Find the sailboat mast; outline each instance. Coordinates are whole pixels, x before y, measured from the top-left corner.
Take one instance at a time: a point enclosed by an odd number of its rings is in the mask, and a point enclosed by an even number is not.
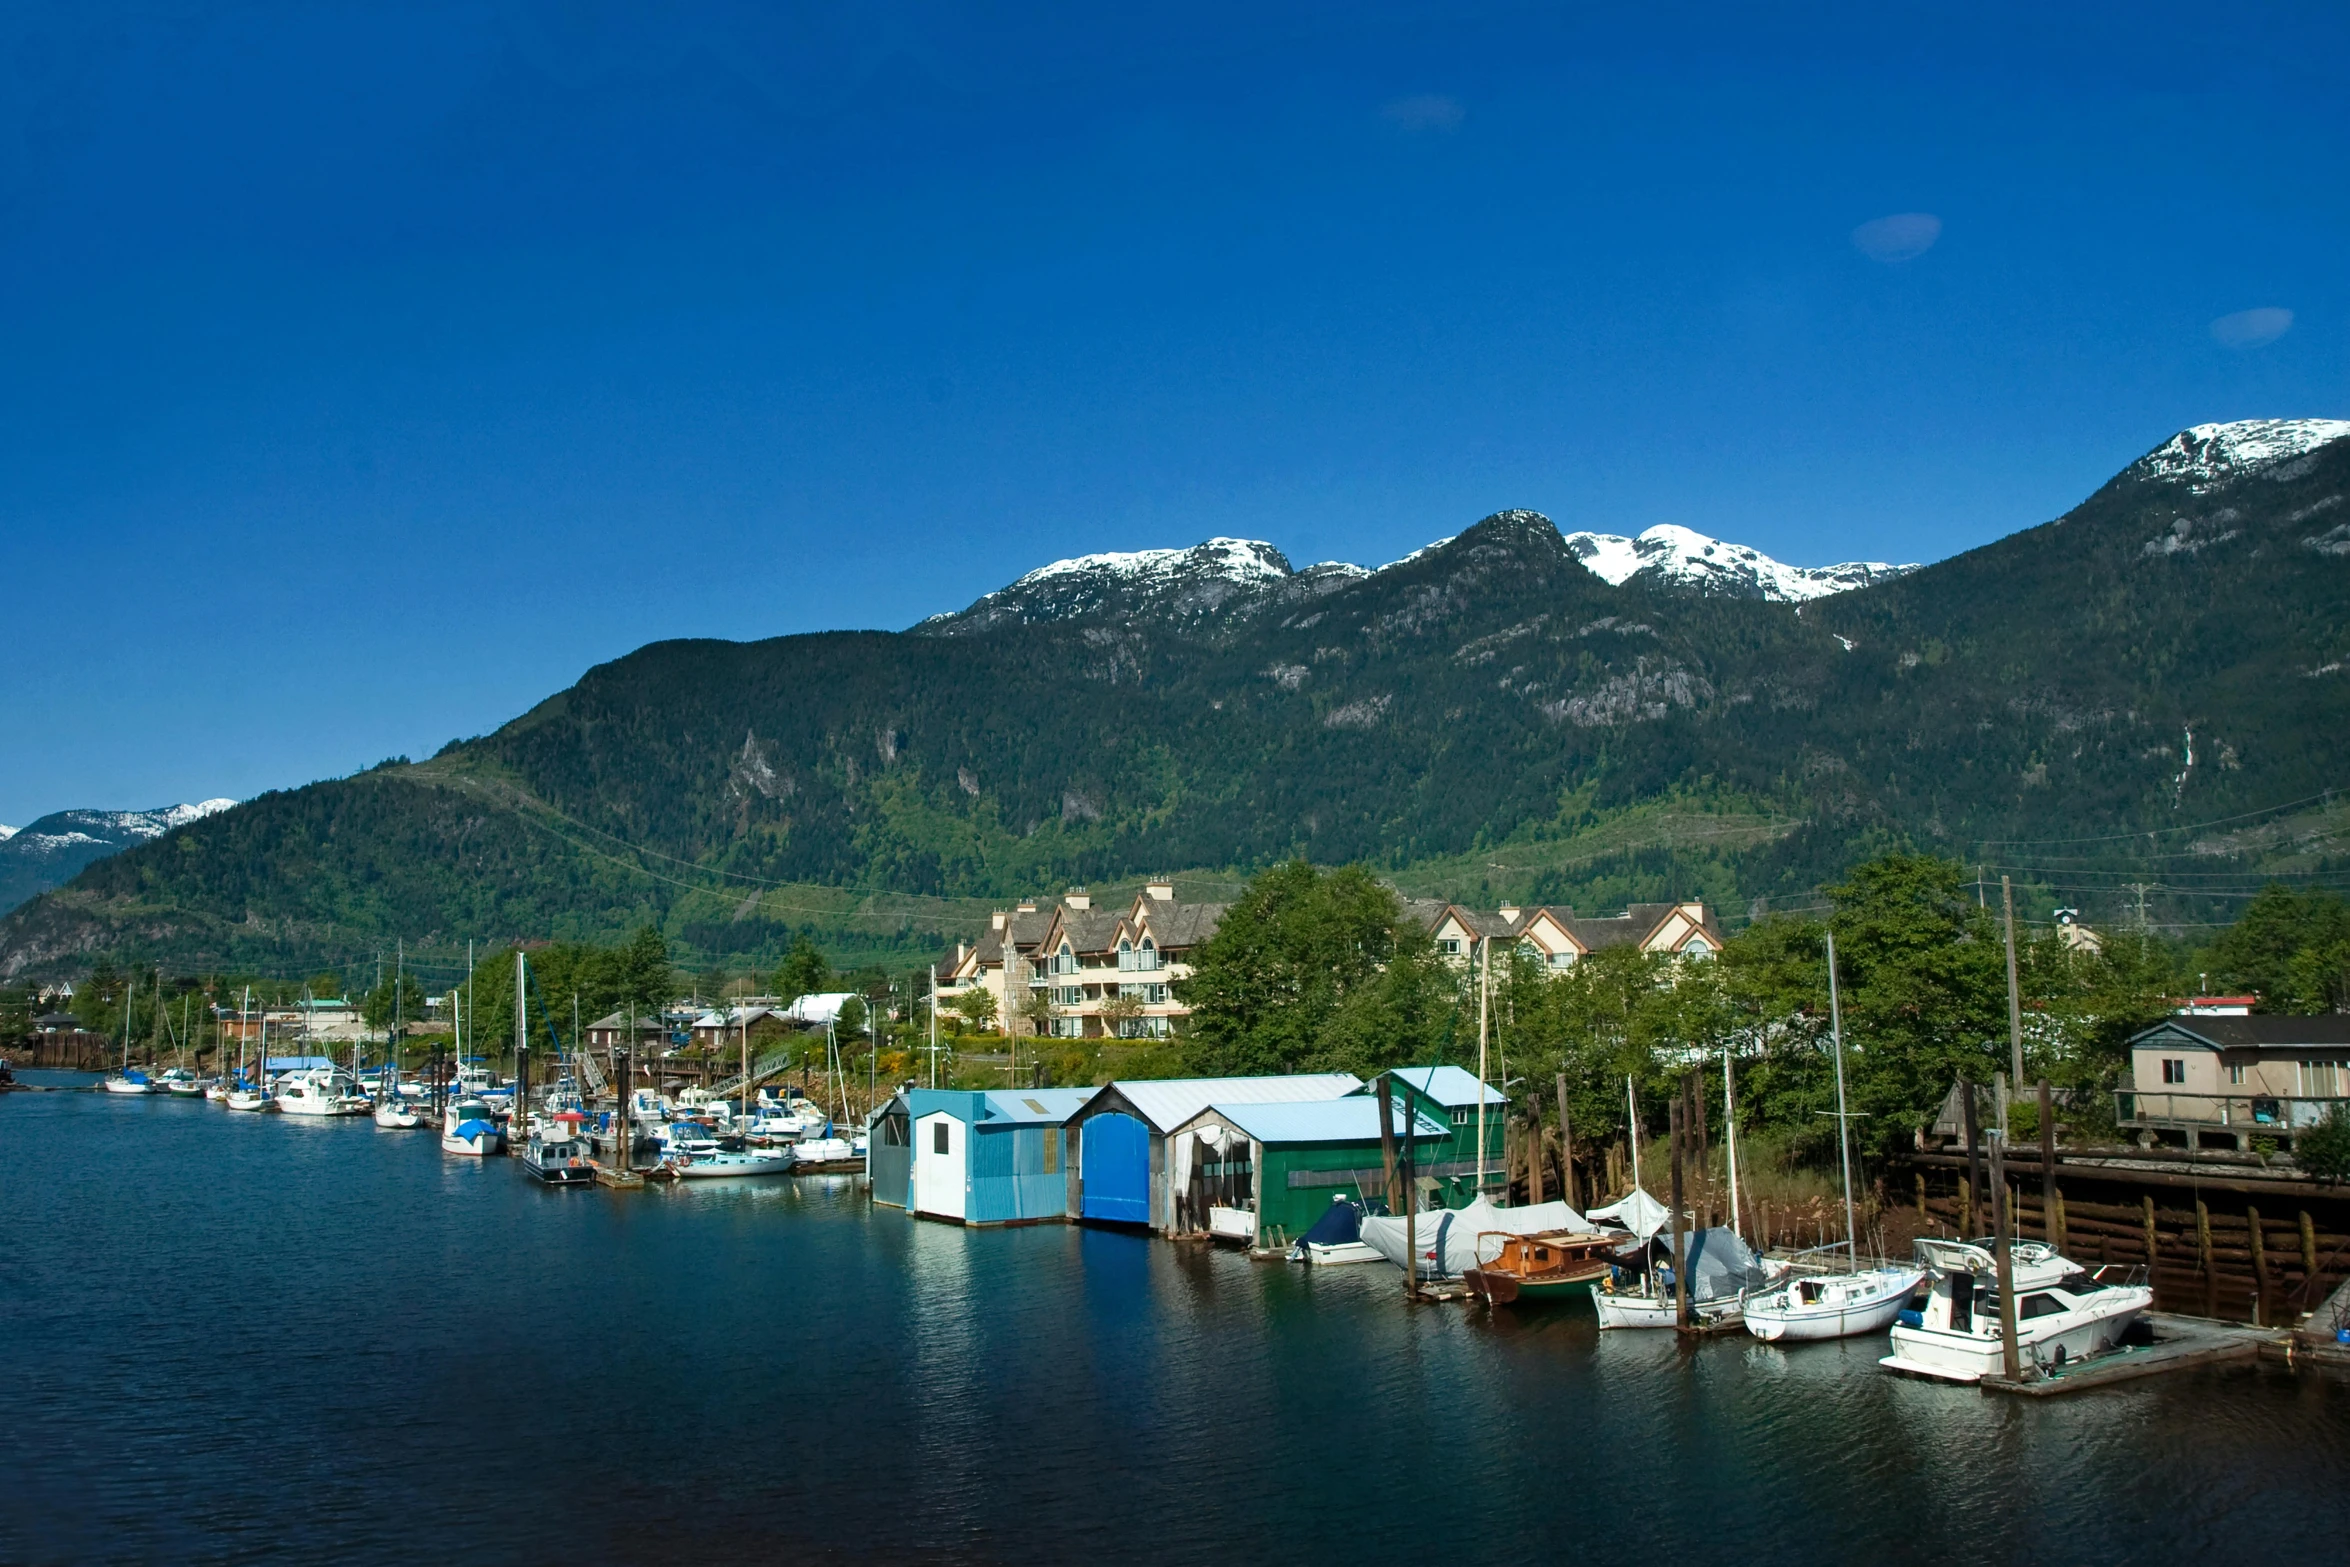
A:
[[[127,1078],[129,1046],[135,1008],[135,975],[126,980],[125,1013],[123,1025],[122,1068],[123,1075]]]
[[[515,955],[516,1021],[515,1061],[515,1114],[526,1115],[528,1092],[525,1063],[525,1053],[527,1046],[527,979],[525,955],[518,949]]]
[[[1848,1237],[1848,1265],[1852,1271],[1858,1272],[1857,1241],[1851,1185],[1849,1130],[1840,1017],[1840,1002],[1832,930],[1826,933],[1827,964],[1831,1006],[1831,1028],[1837,1088],[1837,1112],[1843,1195]]]
[[[1626,1083],[1627,1095],[1627,1140],[1631,1153],[1633,1183],[1636,1190],[1641,1189],[1640,1158],[1640,1139],[1633,1076],[1627,1073]]]
[[[1743,1241],[1740,1219],[1741,1207],[1735,1124],[1735,1115],[1730,1047],[1725,1043],[1723,1051],[1723,1072],[1725,1088],[1724,1120],[1731,1198],[1731,1226],[1734,1236]]]
[[[1491,937],[1488,933],[1480,939],[1481,968],[1479,994],[1478,1031],[1479,1067],[1478,1072],[1479,1094],[1477,1113],[1477,1170],[1476,1193],[1479,1198],[1484,1198],[1486,1181],[1486,1083],[1488,1079],[1488,1057]]]

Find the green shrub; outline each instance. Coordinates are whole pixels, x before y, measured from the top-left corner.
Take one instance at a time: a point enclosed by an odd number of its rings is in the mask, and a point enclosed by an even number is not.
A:
[[[2323,1120],[2296,1138],[2294,1151],[2297,1164],[2306,1173],[2319,1179],[2340,1180],[2350,1176],[2350,1109],[2337,1103]]]

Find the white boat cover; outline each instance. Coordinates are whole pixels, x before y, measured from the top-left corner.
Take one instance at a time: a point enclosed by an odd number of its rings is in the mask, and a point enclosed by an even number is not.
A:
[[[1418,1273],[1427,1278],[1452,1277],[1478,1262],[1477,1239],[1486,1232],[1501,1231],[1519,1235],[1553,1232],[1593,1233],[1597,1228],[1563,1201],[1502,1209],[1481,1197],[1459,1210],[1422,1212],[1416,1216],[1416,1239],[1420,1253]],[[1362,1219],[1360,1239],[1395,1266],[1405,1266],[1407,1221],[1400,1217],[1372,1216]]]
[[[1669,1223],[1670,1209],[1637,1186],[1627,1197],[1607,1206],[1591,1210],[1587,1216],[1593,1221],[1614,1223],[1629,1231],[1637,1239],[1645,1241]]]

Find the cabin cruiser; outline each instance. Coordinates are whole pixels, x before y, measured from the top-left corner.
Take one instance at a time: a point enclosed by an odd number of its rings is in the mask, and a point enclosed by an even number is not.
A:
[[[127,1068],[107,1076],[102,1085],[105,1091],[111,1094],[134,1095],[149,1095],[156,1092],[155,1083],[139,1070]]]
[[[290,1073],[279,1081],[276,1091],[281,1113],[300,1116],[331,1117],[365,1114],[372,1108],[371,1103],[360,1090],[356,1079],[342,1069],[320,1067]]]
[[[587,1141],[575,1135],[558,1133],[553,1135],[535,1134],[529,1138],[520,1157],[524,1168],[540,1183],[561,1186],[588,1185],[594,1182],[596,1171]]]
[[[2010,1274],[2015,1295],[2019,1362],[2026,1371],[2048,1371],[2115,1347],[2136,1318],[2153,1304],[2140,1270],[2106,1266],[2090,1273],[2043,1242],[2019,1241],[2011,1245]],[[1957,1382],[1973,1382],[2004,1372],[1996,1262],[1990,1241],[1918,1239],[1915,1252],[1933,1281],[1924,1311],[1900,1313],[1891,1330],[1892,1353],[1879,1362],[1892,1370]]]
[[[453,1100],[444,1115],[441,1145],[445,1152],[467,1156],[484,1157],[502,1154],[507,1150],[503,1125],[488,1106],[478,1099]]]
[[[1744,1324],[1751,1335],[1766,1342],[1821,1340],[1865,1335],[1884,1330],[1905,1307],[1926,1275],[1919,1267],[1880,1266],[1853,1272],[1790,1276],[1771,1289],[1748,1295],[1743,1304]]]

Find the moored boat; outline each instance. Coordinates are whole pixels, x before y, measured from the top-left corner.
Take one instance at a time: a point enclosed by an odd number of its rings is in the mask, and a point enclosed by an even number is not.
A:
[[[231,1087],[223,1102],[229,1110],[252,1113],[275,1113],[279,1108],[274,1096],[267,1087],[240,1081]]]
[[[503,1154],[506,1150],[505,1134],[502,1124],[485,1103],[477,1099],[453,1101],[444,1114],[441,1144],[443,1151],[464,1156],[485,1157]]]
[[[585,1140],[574,1135],[531,1136],[525,1144],[519,1161],[532,1177],[544,1184],[560,1186],[581,1186],[594,1184],[596,1168]]]
[[[104,1091],[110,1094],[137,1096],[151,1095],[156,1092],[155,1084],[142,1071],[126,1067],[117,1072],[108,1075],[102,1084]]]
[[[397,1094],[384,1096],[374,1107],[373,1120],[378,1127],[389,1129],[415,1129],[423,1123],[423,1116],[415,1105]]]
[[[1527,1235],[1491,1230],[1479,1236],[1479,1263],[1462,1271],[1463,1282],[1489,1305],[1562,1304],[1587,1294],[1589,1285],[1609,1275],[1612,1255],[1621,1237],[1591,1233],[1543,1232]],[[1489,1246],[1495,1251],[1489,1260],[1482,1255]]]
[[[1848,1273],[1786,1277],[1774,1287],[1748,1295],[1743,1304],[1744,1324],[1751,1335],[1766,1342],[1812,1341],[1864,1335],[1884,1330],[1905,1307],[1924,1278],[1924,1269],[1880,1266]]]
[[[1315,1266],[1332,1266],[1383,1261],[1379,1252],[1361,1240],[1361,1222],[1367,1207],[1341,1193],[1289,1251],[1289,1260]]]
[[[339,1068],[318,1067],[290,1073],[279,1081],[276,1092],[282,1114],[311,1117],[334,1117],[366,1114],[372,1107],[353,1077]]]
[[[2010,1277],[2015,1299],[2017,1351],[2022,1370],[2044,1373],[2113,1349],[2154,1298],[2139,1269],[2115,1267],[2086,1270],[2043,1242],[2019,1241],[2011,1246]],[[1996,1264],[1991,1242],[1918,1239],[1915,1252],[1933,1282],[1923,1311],[1900,1313],[1891,1330],[1892,1353],[1879,1360],[1887,1369],[1964,1384],[2004,1373],[2004,1353]]]
[[[159,1074],[154,1081],[156,1091],[176,1097],[200,1097],[204,1091],[204,1084],[193,1071],[184,1067],[173,1067]]]

